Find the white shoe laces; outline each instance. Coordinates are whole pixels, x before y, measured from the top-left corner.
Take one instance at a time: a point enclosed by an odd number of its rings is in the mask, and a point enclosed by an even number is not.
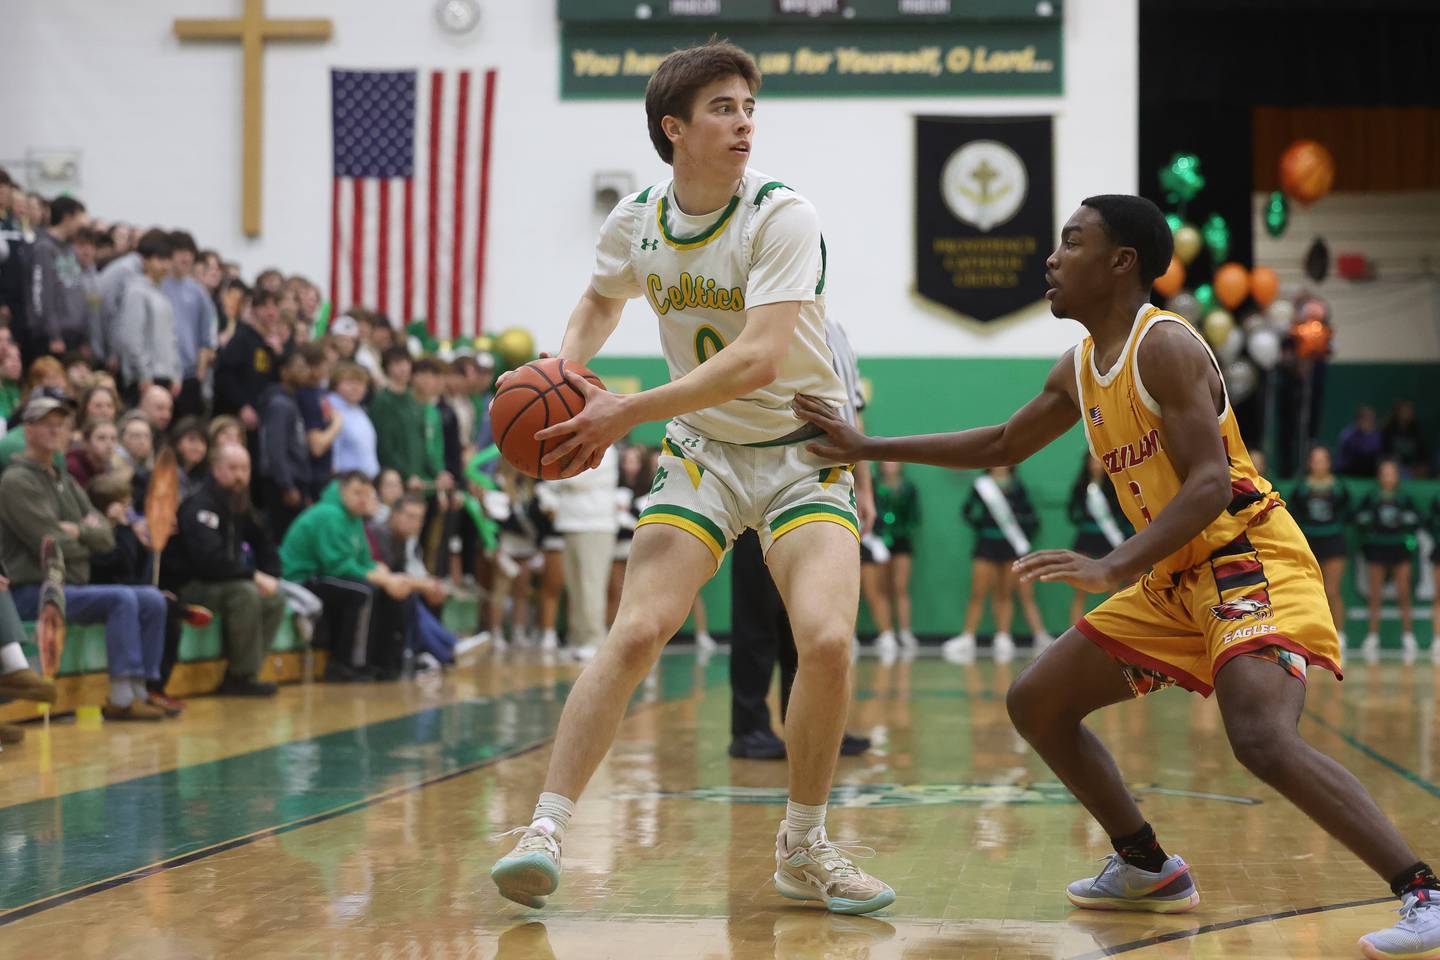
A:
[[[512,836],[519,836],[520,839],[512,853],[544,852],[558,861],[560,854],[560,845],[555,835],[539,829],[532,825],[527,825],[491,835],[490,841],[499,841]]]
[[[851,862],[851,858],[860,859],[871,859],[877,854],[874,848],[851,841],[835,841],[823,835],[820,839],[805,848],[810,857],[837,878],[853,879],[861,877],[863,872]]]
[[[1408,923],[1419,926],[1423,921],[1421,915],[1423,911],[1434,909],[1440,906],[1440,902],[1430,899],[1416,897],[1402,903],[1401,907],[1397,911],[1401,917],[1401,925]]]

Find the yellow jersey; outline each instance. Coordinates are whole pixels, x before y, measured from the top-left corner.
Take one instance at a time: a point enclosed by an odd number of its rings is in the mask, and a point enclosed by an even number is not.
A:
[[[1161,322],[1177,322],[1201,343],[1219,373],[1220,367],[1199,333],[1182,317],[1147,304],[1140,308],[1125,346],[1112,369],[1102,374],[1096,367],[1093,338],[1087,336],[1074,352],[1075,372],[1081,419],[1091,452],[1100,460],[1116,489],[1125,514],[1137,531],[1149,525],[1179,492],[1183,483],[1164,447],[1164,433],[1160,407],[1142,381],[1138,365],[1139,347],[1148,332]],[[1156,574],[1173,575],[1203,561],[1241,535],[1255,518],[1282,501],[1269,483],[1258,474],[1243,442],[1222,376],[1223,408],[1217,420],[1228,459],[1233,497],[1226,509],[1190,542],[1154,566]]]

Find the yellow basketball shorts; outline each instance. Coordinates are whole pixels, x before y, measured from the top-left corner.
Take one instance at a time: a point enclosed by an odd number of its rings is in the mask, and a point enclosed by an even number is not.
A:
[[[1321,571],[1300,529],[1282,505],[1260,515],[1239,538],[1212,554],[1208,560],[1174,576],[1148,575],[1111,597],[1077,623],[1078,629],[1132,672],[1132,687],[1138,695],[1167,684],[1165,679],[1208,697],[1213,690],[1215,674],[1234,656],[1262,656],[1287,666],[1297,658],[1330,671],[1340,678],[1342,652],[1323,586]]]
[[[656,475],[636,527],[661,523],[690,532],[712,551],[717,567],[737,536],[749,527],[758,531],[764,552],[777,540],[805,524],[828,521],[843,526],[859,540],[852,467],[821,459],[805,449],[807,440],[767,445],[742,445],[705,438],[676,420],[668,423]]]

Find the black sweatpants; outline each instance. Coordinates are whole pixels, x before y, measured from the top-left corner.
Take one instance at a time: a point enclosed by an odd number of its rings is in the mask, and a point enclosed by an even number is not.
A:
[[[798,664],[798,656],[789,620],[780,594],[764,561],[758,536],[753,530],[747,530],[734,543],[731,570],[732,589],[731,598],[732,626],[730,676],[732,691],[732,739],[757,731],[773,731],[766,701],[777,659],[781,669],[781,720],[783,724]]]
[[[323,608],[312,639],[313,646],[328,650],[331,661],[347,667],[360,665],[355,656],[357,642],[368,635],[374,589],[368,583],[329,577],[308,580],[304,586],[322,600]],[[366,645],[361,647],[362,652],[368,652]]]

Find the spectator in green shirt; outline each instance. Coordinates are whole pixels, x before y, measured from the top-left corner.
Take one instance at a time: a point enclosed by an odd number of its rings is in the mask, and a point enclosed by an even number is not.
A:
[[[397,346],[386,349],[381,358],[387,385],[375,395],[370,404],[369,414],[376,431],[378,460],[382,469],[394,469],[400,474],[408,489],[422,489],[426,482],[426,416],[422,406],[410,391],[412,363],[406,348]]]

